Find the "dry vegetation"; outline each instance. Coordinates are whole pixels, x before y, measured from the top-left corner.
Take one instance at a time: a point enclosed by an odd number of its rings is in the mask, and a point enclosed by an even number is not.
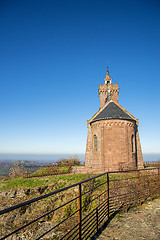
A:
[[[28,178],[46,176],[55,175],[66,174],[70,173],[72,165],[73,166],[77,166],[81,165],[79,158],[76,155],[69,158],[64,158],[60,159],[55,162],[51,162],[47,164],[45,164],[44,160],[43,162],[31,161],[10,161],[4,162],[6,161],[0,161],[0,178],[3,181],[20,177],[26,177]]]
[[[17,234],[16,238],[10,238],[13,239],[34,239],[36,237],[52,228],[61,221],[70,216],[69,222],[62,224],[54,230],[48,233],[43,239],[60,239],[64,233],[68,232],[70,228],[78,222],[77,212],[72,218],[71,215],[77,210],[78,204],[77,195],[78,197],[78,186],[77,186],[70,189],[25,206],[6,214],[2,215],[0,220],[1,224],[0,228],[3,229],[2,235],[10,232],[10,231],[20,227],[25,224],[27,224],[34,219],[39,217],[47,212],[51,212],[35,223],[29,226]],[[15,187],[16,179],[6,181],[0,185],[1,189],[3,188],[1,199],[1,209],[5,208],[32,198],[43,195],[74,183],[82,181],[90,177],[89,175],[69,175],[65,176],[55,176],[39,178],[25,179],[21,178],[17,179],[17,187]],[[139,189],[137,173],[122,174],[118,174],[110,175],[110,214],[120,208],[125,210],[135,204],[139,203]],[[102,203],[106,200],[106,192],[94,201],[93,200],[99,195],[106,190],[106,175],[92,180],[83,184],[82,187],[82,193],[84,194],[82,198],[82,216],[84,217]],[[148,171],[146,171],[141,177],[141,200],[142,202],[155,197],[158,197],[157,187],[158,179],[156,174],[154,177],[154,171],[148,176]],[[76,198],[74,201],[57,210],[54,210],[74,198]],[[23,182],[20,187],[21,180]],[[97,185],[101,185],[97,189]],[[11,184],[13,188],[10,188]]]

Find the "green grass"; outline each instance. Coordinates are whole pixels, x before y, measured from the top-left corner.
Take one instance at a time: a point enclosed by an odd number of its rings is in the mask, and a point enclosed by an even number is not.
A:
[[[44,183],[44,180],[42,179],[25,179],[21,177],[20,177],[18,178],[17,178],[10,180],[5,181],[0,183],[0,190],[9,189],[24,188],[29,188],[38,186]]]
[[[30,174],[27,176],[28,178],[35,177],[40,177],[53,175],[62,174],[67,174],[68,172],[68,166],[64,166],[60,167],[49,167],[40,169],[35,172]]]
[[[25,178],[21,177],[13,179],[0,182],[0,190],[11,189],[28,188],[32,188],[40,186],[46,186],[55,185],[55,188],[58,189],[80,182],[84,180],[92,177],[96,175],[82,174],[76,174],[74,175],[68,175],[54,176],[56,175],[50,176],[41,177],[31,178]],[[129,177],[133,177],[136,175],[130,174],[131,175],[113,174],[108,176],[111,181],[117,179],[124,179]],[[106,181],[106,175],[103,176],[95,179],[96,184],[101,184],[101,183]]]
[[[33,188],[39,186],[47,186],[57,184],[59,188],[64,188],[62,187],[68,186],[75,183],[82,181],[90,177],[89,176],[88,174],[82,174],[80,175],[71,175],[57,176],[53,176],[34,178],[28,178],[24,179],[23,177],[16,178],[11,180],[4,181],[0,183],[0,190],[10,189],[25,188]]]
[[[70,170],[70,166],[58,166],[60,167],[55,166],[51,167],[53,166],[49,167],[48,167],[40,169],[34,172],[27,175],[27,178],[38,177],[48,176],[57,175],[64,174],[68,174]],[[71,165],[74,166],[78,166],[76,165]]]

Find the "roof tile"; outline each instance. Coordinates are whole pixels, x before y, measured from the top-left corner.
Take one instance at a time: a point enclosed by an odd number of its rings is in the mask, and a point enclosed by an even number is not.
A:
[[[117,119],[132,120],[136,120],[131,117],[125,112],[116,104],[113,102],[111,102],[96,116],[90,123],[101,120],[112,119]]]

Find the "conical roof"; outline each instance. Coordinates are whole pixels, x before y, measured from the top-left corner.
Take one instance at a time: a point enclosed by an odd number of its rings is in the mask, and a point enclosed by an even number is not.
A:
[[[128,115],[125,111],[112,101],[107,105],[106,106],[90,123],[101,120],[114,119],[119,119],[130,120],[134,120],[135,122],[135,119]]]
[[[104,79],[105,81],[112,80],[110,77],[109,72],[108,66],[107,69],[106,78]]]

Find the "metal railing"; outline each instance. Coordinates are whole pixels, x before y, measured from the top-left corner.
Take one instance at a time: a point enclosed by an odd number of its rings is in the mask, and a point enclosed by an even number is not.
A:
[[[139,204],[140,205],[145,201],[150,200],[160,196],[160,168],[152,168],[152,169],[132,170],[124,171],[108,172],[95,176],[83,181],[55,191],[4,209],[0,211],[0,221],[3,223],[1,228],[0,239],[12,239],[11,235],[17,237],[13,239],[47,239],[71,239],[84,240],[89,239],[96,234],[105,222],[109,220],[111,216],[121,210],[127,211],[131,206]]]
[[[146,162],[143,163],[145,164],[143,164],[145,168],[149,167],[153,167],[160,168],[160,160],[156,161],[148,162],[150,161]]]

